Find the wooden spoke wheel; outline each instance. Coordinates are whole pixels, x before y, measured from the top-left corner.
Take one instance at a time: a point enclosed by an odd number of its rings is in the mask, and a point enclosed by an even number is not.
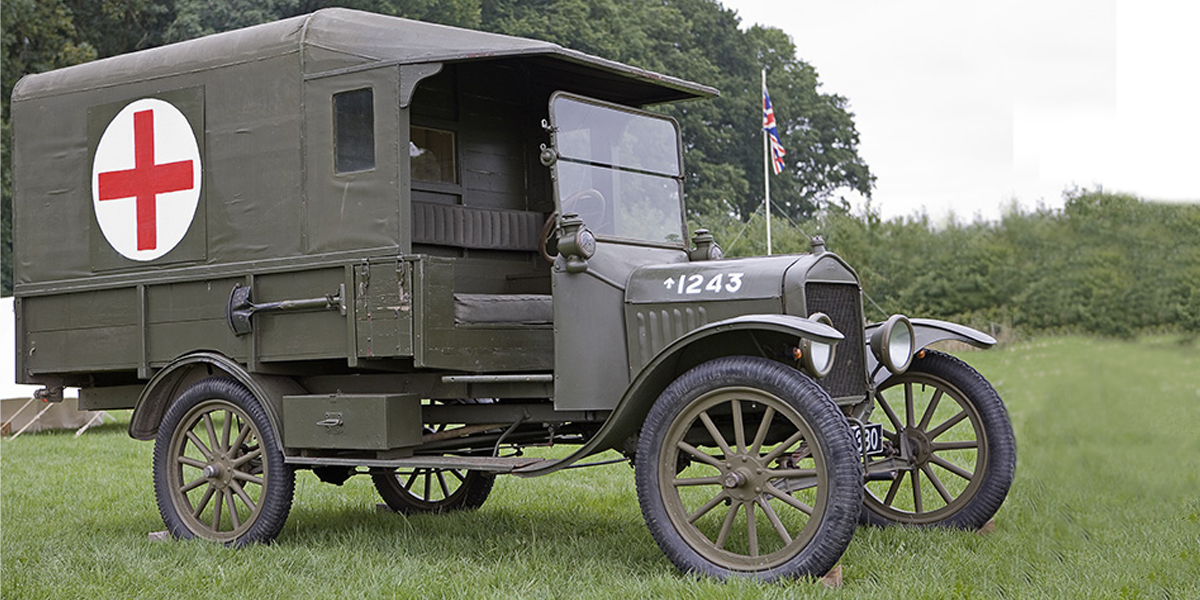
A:
[[[874,420],[883,423],[885,456],[875,457],[866,468],[872,480],[866,484],[864,520],[875,525],[943,526],[976,529],[987,523],[1003,503],[1014,476],[1016,462],[1014,437],[1005,407],[995,390],[979,373],[955,357],[927,350],[904,374],[892,376],[876,391]]]
[[[754,357],[730,357],[703,364],[682,375],[658,398],[643,427],[636,462],[639,499],[650,531],[662,550],[681,570],[721,577],[748,576],[766,580],[823,575],[836,564],[852,537],[861,501],[863,471],[846,421],[825,392],[803,373],[779,363]]]
[[[387,505],[394,511],[405,514],[426,513],[438,513],[456,510],[468,510],[480,507],[487,500],[494,483],[495,474],[463,469],[413,468],[372,473],[372,478],[377,490]]]
[[[209,378],[192,385],[170,406],[158,430],[154,453],[154,479],[157,504],[169,531],[176,537],[188,539],[197,537],[236,546],[257,542],[270,542],[281,530],[290,509],[294,487],[294,473],[284,462],[265,412],[247,388],[229,379]]]

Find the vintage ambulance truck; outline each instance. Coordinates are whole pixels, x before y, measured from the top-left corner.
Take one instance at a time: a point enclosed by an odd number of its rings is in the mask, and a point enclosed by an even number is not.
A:
[[[682,148],[677,124],[643,107],[715,96],[717,90],[545,43],[332,8],[295,18],[26,77],[13,90],[16,363],[19,382],[42,384],[45,399],[58,400],[64,386],[78,387],[85,409],[133,408],[130,436],[154,442],[154,494],[170,533],[236,545],[274,540],[289,515],[296,469],[310,469],[326,483],[369,474],[387,505],[402,513],[479,508],[502,472],[533,477],[576,465],[601,451],[617,450],[633,463],[640,504],[653,538],[683,571],[771,579],[823,574],[838,561],[859,522],[979,528],[1000,508],[1014,474],[1015,448],[1006,410],[991,385],[963,362],[925,347],[947,338],[986,348],[995,340],[961,325],[899,316],[867,325],[856,272],[815,238],[809,254],[726,260],[706,231],[687,232],[683,210]],[[578,445],[566,459],[530,458],[522,449],[553,444]]]

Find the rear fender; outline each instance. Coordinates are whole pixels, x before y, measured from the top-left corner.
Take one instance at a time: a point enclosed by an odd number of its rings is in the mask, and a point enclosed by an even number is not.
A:
[[[922,319],[915,318],[910,319],[914,332],[914,352],[918,352],[936,342],[950,340],[962,342],[981,349],[988,349],[996,344],[997,340],[987,334],[967,326],[951,322],[934,319]],[[869,372],[872,373],[873,383],[877,386],[892,374],[885,368],[880,368],[880,364],[873,352],[866,351]],[[878,322],[867,325],[864,338],[869,340],[873,332],[884,323]]]
[[[135,406],[128,430],[131,437],[141,440],[154,439],[164,415],[171,402],[196,381],[213,376],[223,376],[233,379],[247,388],[263,407],[276,434],[278,448],[282,453],[282,399],[284,395],[302,394],[306,391],[291,378],[249,373],[239,363],[221,354],[210,352],[198,352],[178,358],[161,370],[150,380],[142,391]]]
[[[834,328],[807,318],[786,315],[744,315],[709,324],[688,333],[663,349],[638,373],[613,411],[597,433],[589,442],[566,458],[515,471],[517,475],[534,476],[549,474],[592,454],[611,448],[620,448],[625,440],[637,433],[655,400],[679,375],[697,365],[722,356],[749,355],[778,359],[767,350],[783,343],[794,345],[802,338],[833,345],[845,337]]]

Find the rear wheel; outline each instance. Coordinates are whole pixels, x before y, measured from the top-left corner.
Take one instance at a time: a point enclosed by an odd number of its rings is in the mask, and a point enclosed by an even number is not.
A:
[[[294,488],[294,472],[284,461],[265,411],[248,389],[231,379],[209,378],[192,385],[170,406],[158,430],[154,452],[154,483],[158,507],[168,529],[175,537],[187,539],[197,537],[236,546],[273,540],[281,530],[290,510]]]
[[[862,470],[847,423],[825,392],[808,377],[785,365],[756,357],[730,357],[707,362],[687,372],[668,387],[653,406],[642,429],[636,460],[636,477],[640,504],[652,536],[671,561],[681,570],[719,577],[748,576],[766,580],[823,575],[834,566],[851,541],[862,499]]]
[[[1003,503],[1013,479],[1016,462],[1015,440],[1006,410],[996,391],[976,370],[954,357],[934,351],[925,351],[905,373],[887,379],[875,394],[876,420],[883,423],[886,454],[868,463],[868,474],[877,475],[866,486],[863,517],[867,523],[880,526],[899,524],[931,527],[936,526],[978,529],[988,522]],[[885,474],[892,478],[879,480]]]

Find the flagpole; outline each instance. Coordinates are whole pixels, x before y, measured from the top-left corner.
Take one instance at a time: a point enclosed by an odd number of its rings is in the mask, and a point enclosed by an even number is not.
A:
[[[770,155],[769,134],[764,127],[763,133],[764,151],[764,184],[766,219],[767,255],[772,256],[771,217],[770,186],[769,184],[771,155]],[[764,99],[766,96],[766,71],[764,67],[762,71],[762,84]]]

